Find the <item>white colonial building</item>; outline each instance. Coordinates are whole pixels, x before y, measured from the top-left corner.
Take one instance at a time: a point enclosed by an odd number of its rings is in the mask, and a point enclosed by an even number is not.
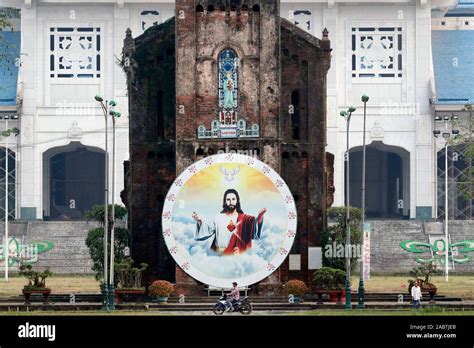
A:
[[[126,29],[130,27],[134,36],[138,36],[149,26],[160,23],[174,15],[174,1],[105,0],[93,1],[53,0],[2,0],[2,5],[21,9],[21,17],[15,29],[22,34],[19,54],[18,102],[0,104],[3,113],[18,114],[20,133],[11,149],[16,155],[16,171],[12,173],[16,189],[10,192],[15,196],[13,216],[20,219],[80,219],[90,206],[103,202],[105,145],[104,116],[94,97],[97,93],[107,99],[115,99],[122,116],[117,123],[116,150],[116,202],[120,202],[119,194],[124,185],[123,162],[128,159],[128,110],[125,77],[119,64]],[[318,37],[327,27],[333,50],[333,58],[328,77],[328,151],[335,156],[335,206],[344,205],[344,154],[346,150],[346,123],[338,114],[353,105],[357,109],[352,116],[350,132],[351,205],[360,205],[361,175],[361,152],[363,141],[363,94],[368,94],[366,135],[367,151],[367,217],[431,219],[436,216],[436,151],[432,134],[434,78],[431,41],[432,17],[442,17],[457,4],[456,0],[388,0],[382,1],[282,0],[281,15]]]

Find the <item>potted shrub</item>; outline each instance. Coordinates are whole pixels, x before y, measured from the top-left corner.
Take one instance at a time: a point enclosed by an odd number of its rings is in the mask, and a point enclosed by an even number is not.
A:
[[[322,304],[322,294],[328,294],[332,302],[342,303],[342,297],[344,294],[344,288],[345,284],[346,272],[341,270],[328,267],[322,267],[321,269],[317,270],[313,273],[313,279],[318,297],[318,304]]]
[[[283,292],[286,296],[293,295],[293,299],[295,304],[299,304],[303,299],[304,295],[308,292],[308,288],[304,282],[300,280],[290,280],[284,284],[283,288]]]
[[[413,268],[410,272],[412,279],[408,279],[409,286],[408,287],[409,296],[411,296],[411,290],[414,285],[415,281],[419,282],[421,290],[429,293],[430,297],[429,301],[433,303],[435,302],[434,297],[437,292],[437,287],[431,281],[433,275],[439,273],[439,272],[433,264],[432,262],[428,264]]]
[[[115,291],[115,298],[117,303],[121,303],[127,295],[135,296],[144,294],[145,290],[141,283],[142,277],[142,273],[148,268],[148,264],[142,263],[137,267],[133,267],[133,259],[130,257],[126,257],[115,265],[116,278],[117,282],[117,287]]]
[[[167,281],[163,280],[157,280],[152,283],[148,288],[148,292],[150,296],[156,298],[157,302],[160,303],[166,303],[168,299],[168,298],[174,291],[174,285]]]
[[[25,265],[21,265],[19,275],[26,277],[28,281],[28,284],[24,286],[22,291],[25,298],[25,304],[29,305],[31,303],[30,299],[32,294],[43,294],[44,304],[48,304],[49,296],[51,292],[51,289],[46,287],[45,282],[46,278],[54,274],[48,269],[46,269],[42,272],[35,271],[29,263]]]

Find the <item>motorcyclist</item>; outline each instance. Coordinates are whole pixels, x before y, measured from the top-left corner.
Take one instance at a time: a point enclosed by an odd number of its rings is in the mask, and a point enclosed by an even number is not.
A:
[[[238,285],[237,282],[233,282],[232,284],[233,286],[232,290],[228,295],[226,300],[227,300],[228,305],[226,311],[233,311],[233,305],[239,301],[240,299],[240,292],[238,287],[236,286]]]

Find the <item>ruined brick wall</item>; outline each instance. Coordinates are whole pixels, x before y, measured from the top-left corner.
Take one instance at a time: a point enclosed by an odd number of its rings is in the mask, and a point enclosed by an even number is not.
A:
[[[320,234],[325,227],[326,201],[326,172],[325,167],[326,157],[325,153],[326,141],[326,73],[329,68],[330,56],[330,44],[326,36],[319,40],[296,27],[291,23],[282,19],[281,34],[281,111],[280,126],[282,143],[281,148],[282,165],[281,173],[289,187],[294,197],[298,214],[298,228],[295,244],[290,253],[301,255],[301,271],[289,271],[288,258],[280,268],[282,281],[295,278],[310,282],[312,271],[308,271],[308,247],[320,246]]]
[[[125,40],[124,53],[124,68],[127,74],[129,91],[130,138],[130,160],[127,191],[128,197],[129,224],[132,238],[131,250],[133,259],[137,263],[145,262],[151,265],[144,276],[145,285],[155,279],[166,279],[174,281],[174,262],[165,245],[162,234],[161,217],[164,199],[175,177],[175,111],[174,107],[175,99],[174,79],[175,75],[175,23],[172,19],[162,25],[153,27],[134,40],[129,31]]]

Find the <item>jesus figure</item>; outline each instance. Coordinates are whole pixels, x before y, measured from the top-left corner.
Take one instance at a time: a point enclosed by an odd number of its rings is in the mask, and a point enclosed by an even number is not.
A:
[[[223,209],[220,214],[217,214],[212,222],[205,222],[199,218],[198,214],[194,211],[192,216],[196,223],[195,241],[201,241],[206,240],[212,237],[214,238],[211,245],[211,249],[221,255],[234,255],[244,252],[252,247],[252,240],[260,238],[263,225],[263,219],[266,209],[261,209],[257,217],[251,216],[244,213],[241,208],[239,194],[235,189],[230,189],[224,192],[223,203]]]
[[[224,80],[224,96],[223,105],[225,109],[230,109],[234,108],[234,97],[233,93],[234,89],[234,84],[232,74],[231,72],[227,72],[225,76],[226,76]]]

